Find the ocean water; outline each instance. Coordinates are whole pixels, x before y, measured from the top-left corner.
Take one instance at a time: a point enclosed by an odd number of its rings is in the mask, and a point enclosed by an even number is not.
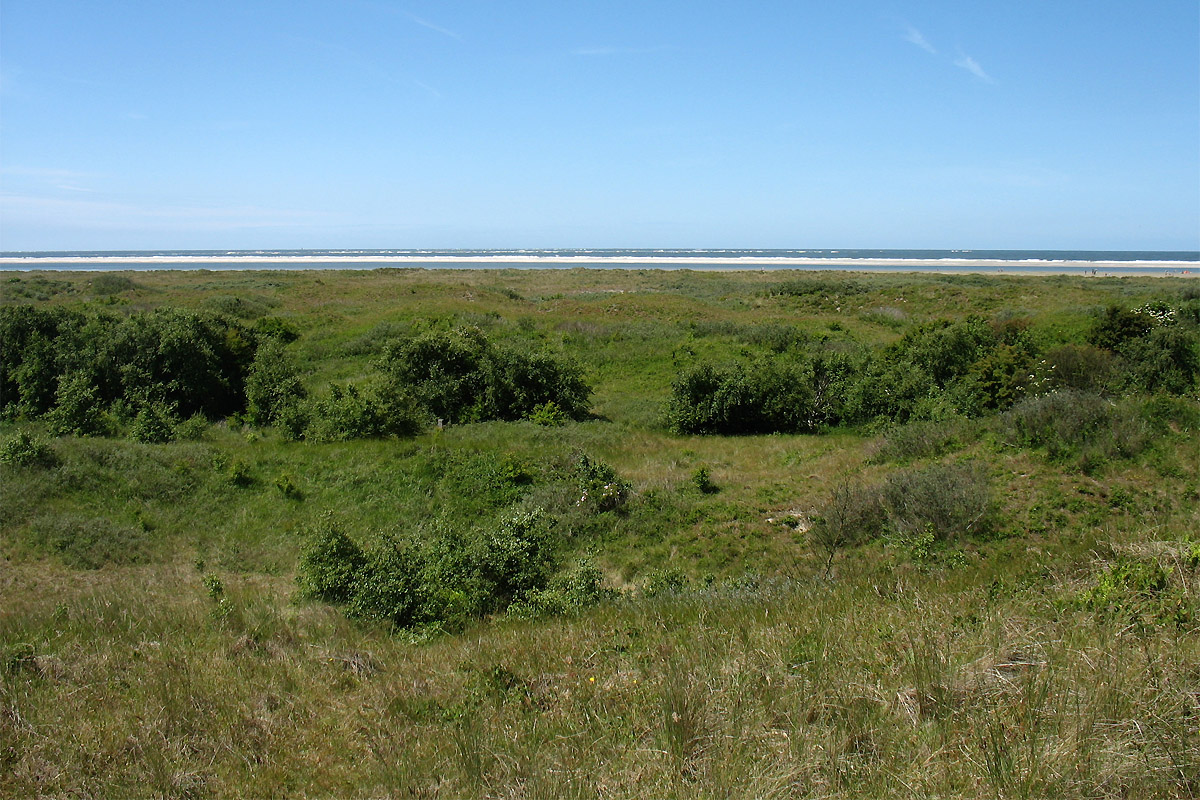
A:
[[[1200,270],[1200,251],[923,250],[867,249],[525,249],[503,250],[477,249],[297,249],[289,250],[200,250],[0,252],[0,270],[148,270],[181,269],[237,270],[253,269],[516,268],[705,269],[785,269],[950,272],[1045,272],[1118,275],[1197,275]]]

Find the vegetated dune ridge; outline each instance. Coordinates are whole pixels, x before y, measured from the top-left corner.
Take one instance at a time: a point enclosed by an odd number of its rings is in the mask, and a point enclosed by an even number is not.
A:
[[[568,797],[1195,796],[1200,765],[1197,581],[1200,570],[1200,414],[1193,368],[1199,295],[1177,279],[759,271],[382,269],[290,271],[23,272],[0,277],[5,339],[5,421],[0,424],[0,795]],[[517,419],[503,419],[533,372],[572,365],[592,389],[582,415],[540,402]],[[245,410],[180,417],[187,387],[205,364],[256,399]],[[480,369],[455,374],[495,402],[455,405],[446,384],[425,382],[424,343],[472,357]],[[88,385],[70,380],[92,364],[126,364]],[[373,408],[411,422],[370,435]],[[338,598],[336,570],[349,564],[354,587]],[[413,405],[381,404],[397,391]]]

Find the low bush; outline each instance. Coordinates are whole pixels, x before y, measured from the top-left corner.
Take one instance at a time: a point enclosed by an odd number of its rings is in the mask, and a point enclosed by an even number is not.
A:
[[[421,429],[423,420],[416,406],[409,397],[395,392],[385,385],[375,384],[362,388],[354,383],[342,385],[331,385],[327,394],[310,402],[303,411],[304,439],[315,442],[333,442],[367,438],[402,437],[415,435]],[[282,413],[275,419],[289,428],[291,419],[287,413]]]
[[[937,541],[945,541],[961,535],[979,535],[987,532],[991,526],[993,509],[990,481],[983,465],[971,462],[940,464],[921,469],[904,471],[889,476],[882,486],[882,501],[891,528],[903,537],[930,532]]]
[[[703,364],[686,371],[675,380],[666,414],[666,422],[673,431],[682,434],[714,434],[737,435],[782,432],[799,432],[813,429],[813,377],[795,362],[765,359],[754,363],[719,366]]]
[[[307,391],[298,376],[298,372],[283,339],[272,337],[261,343],[250,367],[245,383],[247,415],[251,423],[258,426],[279,425],[285,421],[307,397]]]
[[[37,467],[50,468],[55,466],[59,463],[59,459],[50,444],[39,438],[34,437],[26,431],[20,431],[0,444],[0,463],[12,466],[23,467]]]
[[[857,481],[844,481],[835,486],[830,497],[819,509],[810,534],[814,542],[825,554],[825,576],[829,577],[837,552],[873,539],[883,532],[887,517],[880,488]]]
[[[471,618],[505,610],[515,603],[534,608],[559,602],[583,601],[582,589],[571,590],[570,580],[547,593],[559,557],[546,515],[539,509],[515,509],[492,525],[467,531],[435,525],[420,536],[383,536],[371,547],[362,549],[326,517],[309,536],[299,560],[298,578],[302,596],[342,605],[355,618],[385,621],[399,628],[428,626],[457,630]]]
[[[887,430],[873,446],[871,452],[872,459],[878,462],[912,460],[939,456],[971,440],[976,432],[971,422],[961,418],[951,418],[943,421],[916,421]]]
[[[1050,460],[1058,462],[1074,461],[1088,472],[1097,469],[1106,461],[1115,458],[1130,458],[1142,452],[1151,442],[1151,431],[1131,401],[1116,402],[1093,393],[1065,390],[1023,400],[1002,416],[1001,427],[1015,443],[1023,446],[1043,449]]]
[[[586,416],[591,387],[586,384],[577,368],[543,353],[528,354],[493,344],[479,328],[460,328],[450,333],[430,333],[406,341],[388,343],[379,366],[398,388],[408,393],[433,417],[452,423],[522,419],[553,403],[567,418],[580,419]]]
[[[510,606],[509,613],[515,616],[527,618],[573,613],[618,596],[618,592],[605,586],[604,577],[600,569],[591,563],[583,562],[575,568],[552,579],[545,588],[531,591],[524,600]]]

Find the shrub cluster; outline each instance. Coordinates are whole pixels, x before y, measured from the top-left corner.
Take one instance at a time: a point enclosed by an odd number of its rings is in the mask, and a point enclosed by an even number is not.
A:
[[[811,534],[815,543],[827,554],[827,569],[837,551],[886,535],[891,535],[902,541],[913,541],[926,536],[930,545],[947,542],[961,536],[987,534],[993,523],[993,501],[990,478],[982,465],[974,462],[957,462],[895,472],[878,484],[848,480],[837,485],[826,502],[818,511]]]
[[[47,418],[55,434],[99,434],[135,422],[134,435],[146,441],[160,441],[176,420],[200,414],[214,420],[243,410],[245,403],[245,379],[257,345],[255,334],[227,318],[168,308],[122,316],[101,312],[85,312],[19,305],[0,308],[0,393],[5,417]]]
[[[506,610],[515,602],[527,610],[559,608],[600,596],[599,577],[593,570],[571,574],[552,584],[551,579],[557,567],[557,549],[546,514],[540,509],[521,509],[511,512],[492,527],[464,532],[436,529],[420,537],[387,537],[364,549],[326,517],[309,537],[300,558],[298,578],[303,596],[341,605],[354,617],[385,621],[399,628],[432,627],[458,628],[471,618]]]
[[[1090,470],[1113,458],[1130,458],[1140,453],[1151,443],[1153,431],[1142,416],[1137,404],[1130,400],[1115,401],[1095,393],[1067,389],[1025,399],[1001,416],[1000,424],[1015,443],[1027,447],[1044,449],[1048,458],[1060,462],[1075,462],[1086,470]]]
[[[581,420],[586,414],[591,390],[577,368],[544,353],[526,353],[494,344],[478,328],[466,327],[447,333],[430,333],[386,346],[381,362],[381,369],[395,385],[411,395],[418,404],[434,417],[454,423],[546,417],[548,404],[553,404],[552,414]]]
[[[666,412],[667,425],[680,434],[733,434],[812,431],[826,425],[949,419],[957,416],[978,417],[1057,389],[1096,392],[1130,392],[1177,395],[1190,394],[1200,381],[1200,331],[1170,305],[1153,303],[1134,310],[1109,309],[1097,321],[1086,342],[1066,344],[1045,352],[1023,319],[988,321],[974,315],[958,322],[943,320],[914,327],[895,343],[877,350],[840,351],[818,344],[729,364],[698,363],[676,378]]]

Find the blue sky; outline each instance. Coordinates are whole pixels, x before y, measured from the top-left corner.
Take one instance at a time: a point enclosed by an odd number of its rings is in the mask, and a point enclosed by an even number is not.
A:
[[[83,249],[372,247],[867,247],[1126,249],[1200,248],[1200,6],[1194,0],[900,3],[877,0],[826,2],[392,2],[388,0],[183,2],[4,0],[0,6],[0,250]]]

